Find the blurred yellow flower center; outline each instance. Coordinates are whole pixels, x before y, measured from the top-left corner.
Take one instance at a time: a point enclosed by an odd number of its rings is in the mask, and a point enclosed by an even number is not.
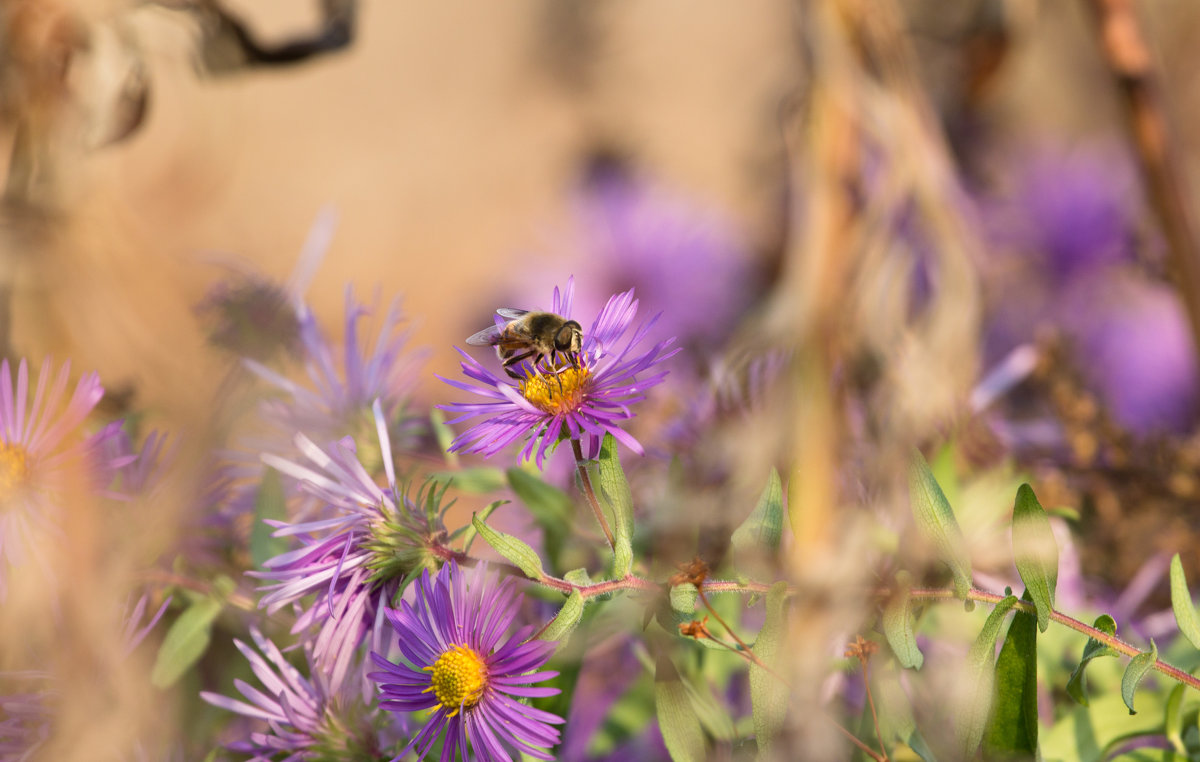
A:
[[[433,692],[441,705],[447,709],[451,709],[449,716],[454,716],[460,709],[474,706],[480,699],[487,681],[487,668],[482,658],[468,646],[456,645],[441,655],[433,665],[424,669],[431,672],[431,686],[423,692]]]
[[[559,372],[545,375],[531,375],[520,382],[520,392],[528,401],[543,411],[553,414],[566,410],[576,410],[581,406],[591,371],[586,367],[569,367]]]
[[[13,443],[0,443],[0,502],[8,499],[24,485],[30,474],[27,451],[21,445]]]

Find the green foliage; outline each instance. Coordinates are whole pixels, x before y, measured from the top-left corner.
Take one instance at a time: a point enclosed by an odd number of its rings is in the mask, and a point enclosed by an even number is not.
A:
[[[759,751],[759,759],[770,759],[773,739],[785,722],[788,705],[788,689],[779,676],[756,664],[750,666],[750,684],[754,729]],[[766,619],[754,645],[754,652],[757,660],[770,669],[777,670],[786,646],[787,626],[787,585],[782,581],[772,586],[766,597]]]
[[[490,467],[474,467],[459,470],[441,471],[432,474],[430,478],[442,482],[450,483],[456,488],[465,492],[477,494],[489,494],[501,488],[506,484],[505,473],[501,469]]]
[[[1082,654],[1080,662],[1071,675],[1066,688],[1069,695],[1082,705],[1087,706],[1089,702],[1087,694],[1085,668],[1092,659],[1102,656],[1119,656],[1118,652],[1107,645],[1090,637]],[[1112,636],[1116,634],[1116,622],[1111,616],[1104,614],[1097,618],[1093,624],[1094,628]]]
[[[193,602],[170,627],[157,654],[150,678],[153,686],[163,689],[171,687],[205,654],[211,641],[213,624],[223,608],[223,599],[216,597],[204,597]]]
[[[919,451],[914,451],[909,470],[910,499],[918,528],[933,545],[940,558],[949,566],[953,575],[956,595],[965,599],[972,585],[970,563],[963,537],[950,505],[930,470],[929,466]]]
[[[254,567],[261,568],[264,562],[286,551],[288,547],[286,539],[273,537],[273,528],[264,520],[285,520],[287,516],[286,500],[279,471],[267,467],[255,498],[253,522],[249,539],[251,560]]]
[[[1035,755],[1038,746],[1037,677],[1037,636],[1039,624],[1036,618],[1024,612],[1016,611],[996,663],[994,691],[991,716],[983,740],[984,757],[988,759],[1026,758]]]
[[[536,580],[545,576],[540,557],[527,543],[511,535],[495,530],[488,526],[476,515],[472,519],[472,524],[480,535],[501,555],[511,562],[530,578]]]
[[[923,664],[924,658],[917,645],[914,630],[914,618],[910,593],[911,579],[907,572],[900,571],[897,575],[898,588],[889,600],[882,615],[882,622],[885,636],[899,663],[906,668],[919,669]]]
[[[457,540],[461,538],[463,544],[464,552],[469,551],[477,534],[477,530],[474,524],[474,518],[478,518],[481,521],[486,521],[497,508],[509,502],[505,500],[499,500],[491,503],[478,513],[474,514],[472,523],[467,524],[457,529],[449,536],[448,540]]]
[[[1182,565],[1180,556],[1177,552],[1172,559],[1170,567],[1170,586],[1173,612],[1180,631],[1194,647],[1200,649],[1200,624],[1198,620]]]
[[[655,679],[655,694],[656,714],[665,744],[674,762],[703,762],[707,757],[703,730],[680,674],[668,656],[661,653],[656,662]]]
[[[774,552],[778,550],[782,534],[783,516],[783,498],[781,481],[777,470],[772,468],[766,485],[753,511],[732,534],[731,542],[736,550],[747,553]]]
[[[1136,714],[1134,707],[1134,695],[1138,686],[1147,673],[1153,668],[1158,656],[1157,647],[1152,638],[1150,651],[1140,653],[1131,659],[1125,671],[1121,685],[1121,693],[1125,704],[1128,708],[1130,714]]]
[[[564,643],[580,622],[585,608],[585,603],[580,592],[576,589],[569,596],[556,616],[542,632],[539,636],[539,639]]]
[[[1012,541],[1016,566],[1037,611],[1037,624],[1040,631],[1046,632],[1054,604],[1058,570],[1058,549],[1046,514],[1029,485],[1023,484],[1018,488],[1013,512]]]
[[[620,464],[616,440],[610,434],[606,434],[602,442],[598,463],[599,497],[608,507],[613,524],[612,529],[615,537],[613,573],[614,578],[622,578],[629,574],[632,568],[633,509],[632,493]]]
[[[963,677],[963,681],[970,693],[964,705],[960,707],[956,719],[956,734],[958,742],[958,757],[962,759],[973,758],[983,738],[991,706],[995,676],[995,646],[1006,615],[1017,604],[1017,597],[1008,595],[998,603],[989,615],[968,654]]]
[[[575,505],[569,496],[561,490],[546,483],[528,470],[514,467],[506,471],[508,483],[516,495],[528,508],[538,526],[543,530],[544,549],[552,567],[558,569],[563,547],[570,534]]]

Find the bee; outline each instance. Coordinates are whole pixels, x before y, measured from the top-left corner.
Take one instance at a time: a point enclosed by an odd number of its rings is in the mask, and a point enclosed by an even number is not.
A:
[[[551,373],[564,369],[559,363],[560,356],[573,367],[578,367],[578,358],[582,345],[582,328],[579,323],[550,312],[533,312],[519,309],[499,308],[495,313],[509,321],[502,325],[493,325],[465,339],[469,346],[494,346],[506,372],[513,378],[521,378],[522,374],[515,369],[523,360],[529,360],[536,373],[542,372],[539,364],[548,359]]]

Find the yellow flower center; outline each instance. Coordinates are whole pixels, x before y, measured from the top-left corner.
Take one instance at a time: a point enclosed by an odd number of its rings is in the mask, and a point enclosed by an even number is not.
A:
[[[482,658],[471,648],[461,645],[456,645],[441,655],[433,665],[424,669],[431,672],[431,686],[423,692],[433,692],[441,706],[452,710],[448,716],[454,716],[460,709],[473,707],[480,700],[487,682],[487,668]]]
[[[520,382],[520,392],[528,401],[543,411],[553,414],[564,411],[576,410],[581,406],[590,376],[590,371],[586,366],[567,368],[551,374],[528,376]]]
[[[26,482],[30,474],[29,459],[27,451],[21,445],[14,443],[0,443],[0,503],[6,501],[16,493]]]

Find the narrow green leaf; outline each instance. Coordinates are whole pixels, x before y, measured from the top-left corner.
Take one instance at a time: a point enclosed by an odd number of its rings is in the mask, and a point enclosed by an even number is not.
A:
[[[264,562],[286,551],[288,547],[286,538],[272,537],[274,530],[264,519],[283,520],[287,519],[286,499],[279,472],[272,468],[267,468],[259,485],[254,507],[254,519],[250,535],[250,550],[252,563],[258,569]]]
[[[1131,715],[1136,714],[1134,707],[1134,694],[1141,681],[1157,661],[1158,651],[1153,639],[1151,639],[1151,651],[1140,653],[1131,659],[1123,675],[1121,689],[1122,697]]]
[[[1037,611],[1037,624],[1040,631],[1046,632],[1054,605],[1058,564],[1058,550],[1049,521],[1045,512],[1028,484],[1022,484],[1018,489],[1014,503],[1012,533],[1012,542],[1016,566]]]
[[[671,608],[676,611],[691,616],[695,611],[695,604],[698,597],[698,591],[694,584],[690,583],[682,583],[671,588],[669,594]]]
[[[738,551],[751,553],[765,550],[773,552],[778,549],[782,533],[783,517],[783,509],[782,484],[777,470],[772,468],[766,485],[753,511],[734,532],[731,539],[733,545]]]
[[[453,468],[458,464],[458,454],[449,451],[454,438],[454,432],[445,422],[445,416],[442,410],[434,407],[430,413],[430,425],[440,452],[442,452],[446,463]]]
[[[442,471],[431,474],[429,478],[444,482],[450,482],[455,487],[465,492],[480,494],[486,494],[494,492],[504,486],[506,482],[504,472],[497,468],[483,466],[449,471]]]
[[[1018,757],[1026,758],[1035,754],[1038,746],[1037,683],[1037,660],[1036,645],[1038,622],[1036,617],[1021,611],[1016,611],[996,663],[992,711],[983,740],[984,756],[989,759]]]
[[[1180,556],[1177,552],[1173,557],[1170,566],[1170,582],[1172,606],[1177,624],[1181,632],[1194,647],[1200,649],[1200,627],[1182,565]]]
[[[194,664],[204,655],[210,643],[213,623],[222,610],[222,602],[213,598],[203,598],[190,605],[170,627],[157,654],[151,674],[151,682],[156,688],[164,689],[173,685]]]
[[[991,706],[995,676],[995,645],[1006,616],[1017,602],[1017,598],[1009,594],[997,604],[985,621],[984,625],[968,653],[964,679],[971,693],[956,717],[956,731],[961,759],[972,759],[982,741]]]
[[[1068,694],[1084,707],[1089,705],[1086,686],[1086,666],[1092,659],[1102,656],[1119,656],[1118,652],[1103,643],[1089,637],[1079,664],[1075,669],[1069,679],[1066,689]],[[1110,615],[1104,614],[1095,619],[1093,627],[1109,635],[1116,636],[1116,622]]]
[[[476,527],[472,524],[467,524],[453,531],[450,536],[450,541],[462,537],[464,552],[469,551],[477,534]],[[486,521],[497,508],[510,502],[506,500],[502,500],[493,502],[476,514],[481,521]]]
[[[972,585],[970,563],[966,550],[965,542],[950,505],[940,487],[933,477],[928,464],[919,451],[914,451],[909,472],[910,499],[918,527],[933,545],[940,558],[949,566],[953,575],[956,595],[961,598],[966,598]]]
[[[591,585],[592,581],[589,573],[586,568],[577,568],[569,571],[565,573],[564,578],[567,582],[580,586]]]
[[[753,720],[759,760],[772,759],[771,751],[774,738],[786,719],[788,707],[788,689],[778,676],[752,662],[749,676],[753,714]],[[758,661],[777,672],[786,645],[787,583],[779,582],[772,586],[766,597],[766,615],[764,624],[755,642],[754,651]]]
[[[538,639],[549,641],[558,641],[564,644],[578,624],[583,614],[585,603],[579,590],[573,590],[556,616],[543,631]]]
[[[910,575],[901,571],[897,576],[899,587],[886,606],[883,613],[882,622],[885,636],[899,663],[905,668],[918,669],[923,665],[923,655],[919,649],[914,632],[914,616],[912,611],[910,591],[911,585]]]
[[[703,762],[706,758],[704,735],[697,715],[688,696],[688,692],[677,670],[666,655],[659,655],[657,662],[655,677],[655,700],[657,717],[664,742],[674,762]]]
[[[501,555],[515,565],[531,579],[538,580],[545,576],[540,558],[534,550],[525,542],[511,535],[495,530],[487,526],[477,515],[472,517],[472,524],[481,536]]]
[[[1186,753],[1186,748],[1183,738],[1183,703],[1186,686],[1180,682],[1174,686],[1167,699],[1164,714],[1164,734],[1175,750],[1181,753]]]
[[[613,534],[618,541],[624,538],[631,544],[633,533],[633,505],[631,492],[620,463],[616,441],[611,434],[606,434],[603,439],[598,461],[598,478],[601,495],[609,507],[613,520]],[[626,571],[619,576],[625,576]]]
[[[613,579],[621,579],[629,575],[632,571],[633,557],[633,553],[630,536],[618,534],[615,539],[613,566]]]

